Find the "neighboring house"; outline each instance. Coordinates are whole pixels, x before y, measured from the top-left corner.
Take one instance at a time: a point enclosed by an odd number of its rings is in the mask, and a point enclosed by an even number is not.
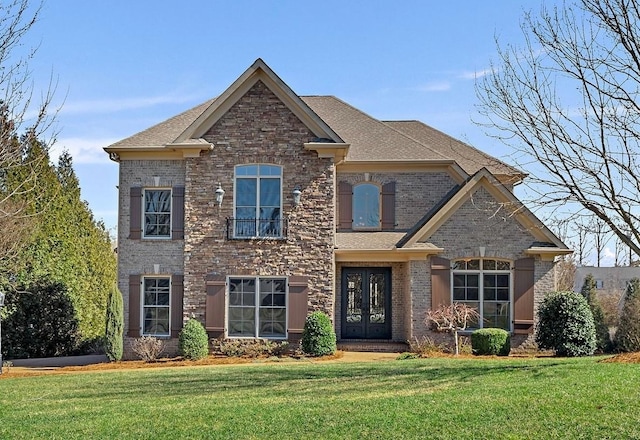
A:
[[[640,267],[606,267],[578,266],[575,275],[574,291],[581,292],[586,276],[591,274],[595,281],[597,290],[599,295],[604,295],[611,294],[620,297],[624,294],[628,283],[634,278],[640,278]]]
[[[572,252],[513,195],[512,187],[524,178],[523,172],[417,121],[379,121],[333,96],[298,96],[260,58],[218,97],[104,149],[120,164],[118,245],[119,285],[124,297],[127,338],[149,335],[166,338],[173,349],[184,321],[193,316],[202,322],[212,337],[299,340],[307,313],[320,309],[332,317],[339,340],[403,341],[430,334],[423,320],[427,309],[458,300],[478,308],[482,317],[477,326],[503,327],[513,333],[516,346],[532,333],[536,306],[545,293],[554,290],[554,258]]]

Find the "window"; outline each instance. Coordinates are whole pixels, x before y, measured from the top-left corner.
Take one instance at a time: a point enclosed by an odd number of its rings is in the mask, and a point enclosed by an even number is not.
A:
[[[511,262],[505,261],[488,259],[454,260],[452,274],[453,279],[452,286],[452,302],[460,302],[477,309],[480,315],[480,321],[470,327],[474,328],[489,327],[511,330]]]
[[[143,335],[156,336],[169,336],[170,332],[169,324],[170,320],[170,277],[143,277]]]
[[[363,183],[354,187],[353,192],[352,206],[353,212],[353,229],[380,228],[380,189],[377,185],[370,183]]]
[[[603,280],[596,279],[595,284],[596,289],[602,289],[604,288],[604,284]]]
[[[242,277],[242,278],[229,278],[228,315],[228,337],[236,337],[286,338],[286,278]]]
[[[144,192],[144,238],[171,238],[171,189],[146,189]]]
[[[274,165],[245,165],[235,167],[235,209],[234,238],[267,237],[282,237],[281,204],[282,167]]]

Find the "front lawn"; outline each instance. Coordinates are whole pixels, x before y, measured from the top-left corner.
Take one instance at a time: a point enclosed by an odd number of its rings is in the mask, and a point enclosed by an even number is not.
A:
[[[640,409],[640,364],[599,363],[597,358],[569,359],[452,359],[441,358],[361,363],[292,363],[156,369],[47,375],[0,380],[0,439],[75,439],[254,438],[303,439],[349,438],[360,439],[416,438],[447,439],[640,438],[640,425],[636,422]]]

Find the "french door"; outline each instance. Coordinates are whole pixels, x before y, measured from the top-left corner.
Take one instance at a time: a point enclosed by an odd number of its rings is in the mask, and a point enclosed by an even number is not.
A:
[[[391,339],[391,268],[376,268],[342,268],[342,319],[341,326],[343,339]]]

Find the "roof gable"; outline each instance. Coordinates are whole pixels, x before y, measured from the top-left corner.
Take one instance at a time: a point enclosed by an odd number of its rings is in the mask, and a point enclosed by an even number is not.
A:
[[[342,139],[291,90],[261,59],[257,59],[243,74],[199,115],[172,143],[177,144],[187,142],[191,139],[199,139],[246,93],[259,81],[260,81],[272,92],[320,139],[329,139],[334,142],[342,143]]]
[[[430,211],[397,244],[397,247],[409,247],[420,241],[426,240],[438,230],[464,203],[468,201],[479,188],[484,188],[500,203],[506,205],[510,211],[510,215],[530,232],[535,241],[528,253],[551,255],[561,255],[573,252],[525,206],[486,169],[482,168],[462,184],[452,190]]]

